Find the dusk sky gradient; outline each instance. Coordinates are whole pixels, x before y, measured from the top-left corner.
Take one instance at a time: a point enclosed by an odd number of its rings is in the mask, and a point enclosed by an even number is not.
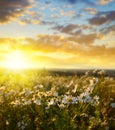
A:
[[[18,51],[22,56],[29,61],[31,67],[36,68],[56,68],[93,69],[97,68],[102,69],[115,69],[115,0],[0,0],[0,66],[3,67],[4,65],[5,57],[11,53]]]

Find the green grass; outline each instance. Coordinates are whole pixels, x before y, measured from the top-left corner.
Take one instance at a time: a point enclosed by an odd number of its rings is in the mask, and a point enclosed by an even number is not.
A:
[[[115,128],[115,87],[115,79],[112,77],[104,77],[104,73],[100,73],[98,77],[90,76],[88,74],[83,76],[54,76],[50,75],[46,72],[41,71],[41,72],[32,71],[16,72],[8,72],[2,71],[0,74],[0,130],[98,130],[111,130]]]

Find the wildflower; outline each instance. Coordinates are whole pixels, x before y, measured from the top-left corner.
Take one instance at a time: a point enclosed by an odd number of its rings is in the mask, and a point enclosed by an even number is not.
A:
[[[0,86],[0,92],[2,90],[3,92],[6,88],[6,86],[2,86],[1,88]]]
[[[68,84],[65,86],[68,88],[71,86]]]
[[[47,110],[51,107],[48,106],[44,108],[46,109]]]
[[[49,103],[48,102],[48,106],[53,105],[55,105],[56,104],[54,100],[55,99],[51,99]]]
[[[89,75],[89,71],[88,70],[85,74],[87,77]]]
[[[58,104],[59,108],[61,109],[65,108],[65,106],[62,102],[61,104]]]
[[[17,123],[17,127],[21,129],[22,130],[24,130],[28,124],[23,121]]]
[[[9,90],[11,91],[7,92],[7,96],[11,96],[15,94],[15,91],[13,90]]]
[[[115,99],[111,98],[110,97],[110,101],[113,101]]]
[[[16,106],[19,106],[21,104],[19,100],[15,100],[17,101],[13,101],[9,104]]]
[[[115,103],[111,103],[111,107],[114,108],[115,108]]]
[[[92,100],[93,105],[99,104],[99,96],[95,95]]]
[[[68,102],[67,99],[67,96],[65,94],[62,100],[62,103],[65,104],[69,103]]]
[[[72,102],[70,103],[75,104],[77,103],[77,99],[78,98],[74,97],[72,98]]]
[[[82,97],[81,96],[77,96],[77,101],[82,102],[83,102]]]
[[[28,96],[32,93],[31,92],[30,90],[25,90],[25,95]]]
[[[104,75],[106,73],[104,72],[106,71],[102,70],[97,73],[100,75]]]
[[[80,97],[83,98],[90,93],[86,92],[88,91],[82,93],[81,92]]]
[[[33,89],[38,90],[39,86],[40,85],[37,85],[33,87],[35,88]]]
[[[83,98],[84,102],[91,102],[92,98],[88,95],[85,95],[85,96],[84,100]]]
[[[97,101],[99,100],[99,96],[96,95],[92,98]]]
[[[40,99],[36,99],[34,102],[35,104],[40,105],[41,105],[41,100]]]
[[[43,85],[41,84],[40,83],[39,88],[43,88]]]
[[[53,96],[54,94],[54,96],[58,96],[58,92],[54,92]]]
[[[21,122],[18,122],[17,125],[18,129],[21,125]]]
[[[26,100],[24,104],[26,105],[30,105],[32,103],[31,100],[28,100],[27,102]]]
[[[6,121],[6,125],[9,125],[9,121],[7,119]]]

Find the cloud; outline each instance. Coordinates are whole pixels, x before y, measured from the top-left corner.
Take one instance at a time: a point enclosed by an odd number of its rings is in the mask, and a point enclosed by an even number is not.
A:
[[[72,17],[76,16],[76,12],[74,11],[67,11],[65,12],[64,10],[60,10],[60,14],[63,16],[69,17],[67,16],[74,16]]]
[[[4,48],[6,50],[14,49],[16,48],[25,50],[29,49],[38,51],[39,49],[39,51],[48,52],[46,53],[51,52],[59,52],[57,51],[62,52],[60,51],[64,52],[68,52],[73,50],[77,51],[75,50],[85,50],[89,49],[90,46],[89,43],[92,43],[96,37],[96,34],[91,34],[89,35],[85,35],[81,37],[71,36],[72,37],[68,37],[53,35],[38,35],[37,37],[33,38],[27,38],[23,39],[25,38],[20,39],[14,38],[0,38],[0,44],[1,42],[0,47],[2,44],[2,49]]]
[[[51,3],[51,1],[45,1],[46,6],[47,5],[50,5]]]
[[[27,25],[29,20],[29,24],[39,24],[37,25],[42,24],[42,20],[43,18],[41,13],[40,12],[32,11],[28,11],[28,16],[24,18],[24,17],[21,19],[23,23],[24,19],[26,21],[27,19]]]
[[[95,8],[88,7],[84,9],[86,11],[91,14],[97,14],[97,9]]]
[[[89,34],[82,34],[77,36],[77,35],[73,37],[70,37],[70,39],[75,41],[76,42],[80,44],[87,44],[85,45],[89,44],[93,44],[94,41],[99,38],[98,35],[99,34],[93,33]]]
[[[66,55],[66,53],[68,53],[72,55],[78,56],[79,55],[88,57],[105,56],[105,54],[112,56],[112,57],[115,56],[115,49],[112,45],[112,42],[110,48],[110,43],[100,46],[101,44],[98,38],[98,43],[100,43],[100,45],[98,44],[94,46],[92,43],[95,41],[98,36],[96,35],[98,34],[91,34],[89,35],[85,35],[79,38],[76,38],[76,36],[72,37],[65,37],[54,35],[40,35],[34,39],[31,39],[33,38],[27,40],[29,44],[27,45],[31,45],[31,47],[33,50],[40,51],[47,53],[52,53],[50,54],[56,53],[57,55],[60,51],[60,54]],[[105,40],[109,39],[111,34],[109,34]],[[55,58],[54,56],[53,58]]]
[[[101,12],[99,13],[94,17],[90,19],[89,18],[89,23],[93,25],[101,25],[107,23],[111,23],[109,22],[115,21],[115,11],[110,11],[106,12]]]
[[[39,12],[31,11],[27,11],[26,14],[26,16],[21,18],[20,19],[19,23],[22,25],[29,24],[41,24],[42,22],[42,16]]]
[[[100,31],[102,34],[103,35],[105,35],[111,32],[114,32],[115,33],[115,25],[113,24],[114,25],[109,25],[109,26],[105,28],[106,27],[101,28]],[[114,35],[115,35],[115,34],[114,34]]]
[[[51,18],[59,18],[61,16],[57,14],[53,14],[52,13]]]
[[[111,30],[108,32],[103,34],[103,36],[101,38],[101,45],[99,39],[97,39],[94,43],[95,46],[105,46],[105,48],[114,48],[115,50],[115,36],[114,38],[115,34],[115,31]]]
[[[64,2],[68,3],[72,5],[74,4],[81,3],[88,5],[94,5],[95,2],[92,2],[92,0],[65,0],[61,1],[63,0],[59,0],[57,1]]]
[[[36,20],[28,18],[22,20],[21,21],[20,19],[19,24],[23,25],[28,24],[34,24],[38,25],[42,23],[41,22],[40,20]]]
[[[79,25],[75,24],[70,24],[65,26],[61,25],[62,26],[58,25],[52,28],[55,29],[56,29],[56,30],[61,32],[62,33],[68,34],[72,34],[72,32],[78,28],[79,28]]]
[[[64,33],[70,35],[78,35],[76,34],[81,35],[83,31],[84,30],[92,29],[93,28],[89,25],[86,25],[74,24],[70,24],[66,25],[57,25],[51,28],[58,31],[62,33]]]
[[[65,26],[63,25],[58,25],[52,28],[55,30],[60,31],[58,32],[63,33],[67,35],[69,40],[73,42],[75,42],[79,44],[84,44],[89,45],[87,44],[92,44],[94,43],[96,39],[100,39],[100,35],[99,34],[95,32],[96,33],[92,32],[94,33],[91,32],[93,29],[93,27],[89,25],[72,24],[69,24]],[[88,33],[88,34],[83,31],[85,30],[90,31],[90,33]]]
[[[93,33],[91,36],[91,34],[88,36],[84,36],[83,39],[78,39],[75,37],[68,37],[53,35],[38,35],[37,37],[33,38],[24,38],[20,39],[8,38],[0,38],[0,49],[1,59],[5,54],[9,54],[10,50],[11,52],[14,50],[22,50],[26,56],[27,56],[36,64],[42,64],[39,66],[54,67],[65,67],[69,68],[74,67],[95,67],[93,66],[102,67],[113,67],[115,64],[114,60],[115,54],[115,49],[113,46],[109,47],[111,46],[108,47],[105,45],[104,44],[100,46],[99,44],[95,45],[95,46],[91,44],[85,44],[85,40],[92,42],[90,38],[88,40],[88,37],[95,37],[95,35]],[[108,39],[110,37],[108,34]],[[105,39],[106,41],[107,39],[107,38]],[[79,41],[80,43],[77,42]],[[97,41],[100,42],[102,41]]]
[[[34,0],[9,0],[11,1],[7,0],[0,0],[0,23],[6,23],[11,22],[11,21],[16,19],[24,15],[24,13],[27,9],[32,7],[33,5]]]
[[[115,1],[115,0],[98,0],[96,3],[98,4],[105,5],[110,3],[114,1]]]
[[[107,28],[108,32],[114,32],[115,34],[115,25],[111,25],[113,26],[110,26]]]
[[[70,4],[74,4],[78,2],[80,2],[80,0],[63,0],[63,2],[69,2]],[[62,0],[59,1],[62,2]]]
[[[73,4],[77,2],[79,0],[69,0],[67,1]]]

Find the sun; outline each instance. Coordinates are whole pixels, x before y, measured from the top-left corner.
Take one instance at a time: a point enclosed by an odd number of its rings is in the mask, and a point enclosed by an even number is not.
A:
[[[4,63],[4,67],[11,69],[19,69],[17,70],[21,69],[25,69],[30,68],[30,64],[27,58],[21,51],[17,50],[17,51],[12,52],[6,55],[6,57]]]

